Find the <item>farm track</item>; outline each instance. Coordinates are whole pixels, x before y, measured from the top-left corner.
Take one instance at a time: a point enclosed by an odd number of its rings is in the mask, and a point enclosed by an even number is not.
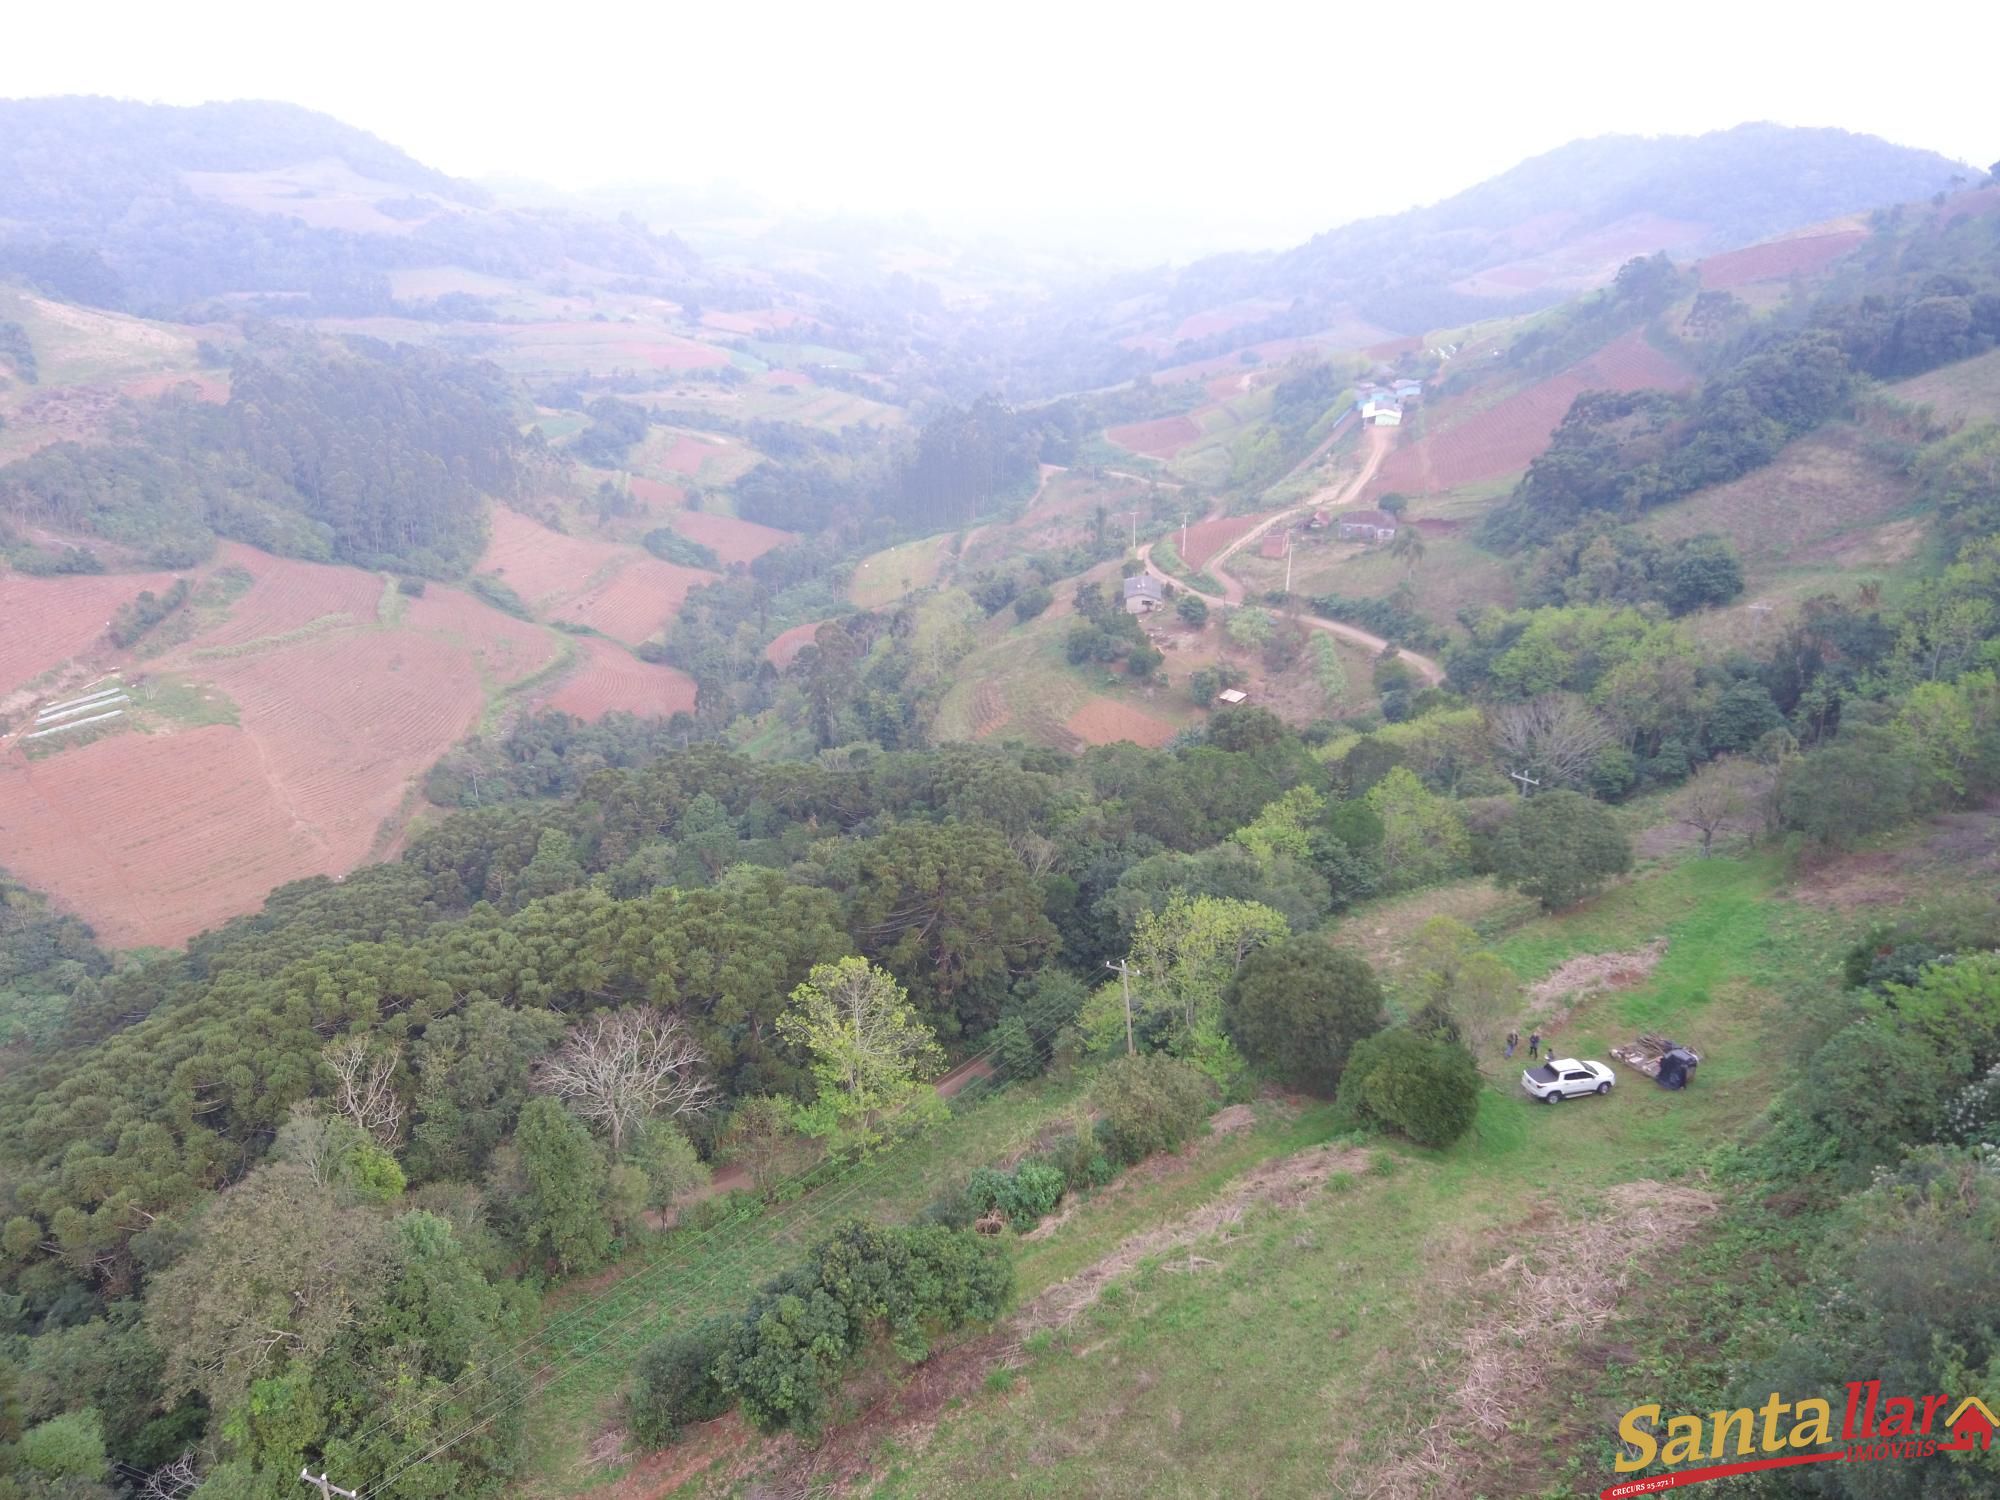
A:
[[[1153,562],[1151,544],[1139,550],[1139,557],[1150,575],[1198,597],[1213,606],[1241,605],[1247,592],[1239,580],[1222,569],[1225,562],[1237,551],[1261,537],[1270,528],[1323,503],[1330,508],[1342,507],[1364,490],[1382,464],[1392,441],[1393,429],[1372,428],[1365,434],[1370,450],[1362,469],[1334,499],[1322,502],[1318,497],[1270,516],[1230,544],[1208,563],[1206,570],[1224,584],[1225,596],[1218,596],[1194,589],[1169,575]],[[1391,648],[1384,638],[1352,625],[1308,615],[1301,617],[1307,625],[1363,646],[1378,653]],[[1400,658],[1434,686],[1444,681],[1444,669],[1435,660],[1398,647]]]

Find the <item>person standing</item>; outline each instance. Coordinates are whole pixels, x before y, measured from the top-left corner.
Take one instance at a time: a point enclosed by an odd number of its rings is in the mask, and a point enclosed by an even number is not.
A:
[[[1528,1046],[1530,1059],[1538,1058],[1541,1042],[1540,1033],[1536,1032],[1530,1035]]]
[[[1505,1057],[1510,1060],[1515,1055],[1519,1042],[1519,1033],[1511,1030],[1507,1035],[1505,1043]]]

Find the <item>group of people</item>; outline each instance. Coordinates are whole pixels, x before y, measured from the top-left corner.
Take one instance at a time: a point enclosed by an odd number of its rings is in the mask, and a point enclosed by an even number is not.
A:
[[[1531,1059],[1535,1059],[1542,1053],[1543,1039],[1539,1032],[1531,1032],[1528,1041],[1528,1054]],[[1520,1043],[1519,1033],[1510,1031],[1506,1037],[1505,1048],[1505,1056],[1508,1060],[1513,1058]],[[1552,1039],[1548,1045],[1547,1054],[1552,1060],[1554,1053]]]

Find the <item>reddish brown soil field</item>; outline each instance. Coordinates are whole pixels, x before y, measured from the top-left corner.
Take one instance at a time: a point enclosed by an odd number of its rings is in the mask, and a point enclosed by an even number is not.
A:
[[[97,644],[116,610],[147,588],[157,592],[172,586],[175,575],[167,573],[122,574],[52,578],[36,578],[0,571],[0,698],[41,674]]]
[[[586,625],[627,644],[636,645],[663,629],[674,618],[690,588],[715,580],[719,575],[706,570],[684,567],[642,555],[620,567],[603,580],[550,607],[552,617]]]
[[[1760,281],[1782,279],[1798,273],[1809,272],[1855,249],[1867,236],[1864,230],[1849,230],[1770,242],[1716,255],[1699,262],[1697,269],[1704,288],[1729,289]]]
[[[1133,451],[1152,457],[1169,458],[1202,436],[1199,427],[1187,415],[1176,415],[1107,429],[1106,435],[1109,440]]]
[[[633,475],[629,481],[631,492],[647,509],[680,507],[685,501],[685,492],[680,486],[664,481]]]
[[[1183,559],[1191,569],[1199,570],[1231,543],[1255,527],[1263,517],[1253,515],[1227,517],[1194,523],[1186,528],[1187,549]],[[1170,537],[1177,548],[1180,544],[1181,532],[1175,530]]]
[[[1264,308],[1225,307],[1203,311],[1189,316],[1181,322],[1170,337],[1172,343],[1205,338],[1242,326],[1264,315]]]
[[[1633,332],[1577,365],[1454,422],[1448,406],[1440,410],[1441,430],[1392,451],[1369,487],[1369,497],[1392,491],[1431,493],[1516,474],[1541,452],[1577,396],[1588,390],[1684,389],[1694,381],[1691,373]]]
[[[771,369],[760,377],[760,383],[766,386],[798,388],[808,387],[814,384],[810,376],[802,372],[788,369]]]
[[[541,606],[586,587],[601,571],[607,571],[632,552],[630,548],[559,534],[507,507],[496,506],[492,512],[489,544],[478,566],[479,571],[497,574],[531,605]]]
[[[768,643],[764,654],[781,672],[788,667],[806,645],[813,643],[817,631],[826,621],[808,622],[785,630]]]
[[[692,678],[672,667],[641,662],[626,651],[602,640],[586,639],[579,642],[584,657],[580,666],[543,705],[593,721],[614,710],[649,716],[667,716],[679,710],[693,710],[696,688]]]
[[[620,341],[606,346],[609,352],[644,363],[656,369],[679,370],[716,367],[730,363],[727,352],[710,345],[680,339],[666,338],[657,340],[640,340]]]
[[[0,838],[10,872],[87,917],[109,947],[174,944],[231,916],[255,909],[273,886],[314,873],[330,873],[356,863],[366,848],[366,836],[344,861],[299,817],[269,772],[257,742],[236,727],[212,726],[169,736],[125,733],[34,762],[17,752],[0,757]]]
[[[330,616],[339,616],[359,625],[375,620],[383,588],[381,578],[357,569],[277,557],[237,542],[224,542],[218,550],[217,565],[233,564],[250,573],[255,580],[247,591],[228,606],[228,616],[196,639],[199,647],[231,646],[284,634]]]
[[[723,564],[746,563],[782,544],[797,539],[795,533],[719,514],[682,510],[671,516],[669,523],[673,530],[693,541],[712,548]]]
[[[237,703],[242,729],[257,742],[263,765],[295,818],[315,832],[337,868],[349,868],[365,857],[380,825],[399,809],[407,783],[472,728],[485,703],[474,651],[427,634],[398,630],[342,632],[273,651],[206,664],[204,675]]]
[[[463,591],[433,583],[421,598],[405,601],[399,632],[419,632],[470,652],[490,682],[511,685],[535,674],[556,661],[560,648],[548,629],[514,618]]]
[[[1176,732],[1175,725],[1153,717],[1134,707],[1110,699],[1096,698],[1083,705],[1070,716],[1066,725],[1069,732],[1091,745],[1104,745],[1126,740],[1148,747],[1157,747],[1166,743]]]

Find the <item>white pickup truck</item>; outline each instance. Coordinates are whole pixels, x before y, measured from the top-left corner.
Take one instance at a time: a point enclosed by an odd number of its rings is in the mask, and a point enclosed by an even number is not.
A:
[[[1553,1105],[1566,1097],[1589,1094],[1608,1094],[1616,1080],[1612,1069],[1599,1062],[1552,1058],[1538,1066],[1523,1072],[1522,1083],[1531,1095]]]

